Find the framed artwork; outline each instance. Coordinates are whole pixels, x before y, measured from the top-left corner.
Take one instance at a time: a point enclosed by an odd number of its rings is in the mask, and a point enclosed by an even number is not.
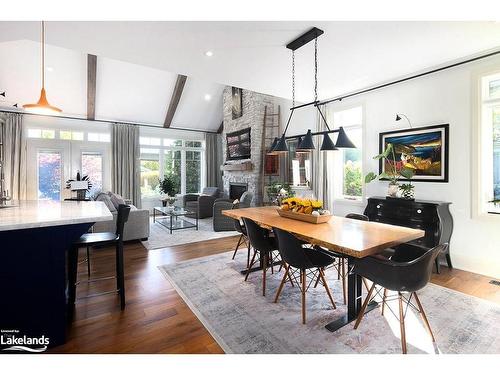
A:
[[[267,176],[278,176],[280,173],[280,159],[279,155],[270,155],[266,154],[265,156],[264,165],[264,175]]]
[[[241,117],[243,113],[243,107],[242,103],[243,91],[241,88],[232,87],[232,118],[233,120]]]
[[[448,167],[449,124],[438,125],[379,133],[379,150],[381,154],[384,151],[389,143],[393,144],[394,150],[394,155],[389,155],[391,162],[393,158],[397,168],[405,167],[415,169],[415,174],[411,181],[434,182],[448,182]],[[381,158],[379,162],[379,173],[385,172],[387,162],[383,162]],[[391,169],[387,168],[388,174]]]

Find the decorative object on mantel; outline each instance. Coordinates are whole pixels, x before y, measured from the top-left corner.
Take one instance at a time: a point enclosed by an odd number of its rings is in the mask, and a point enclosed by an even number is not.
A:
[[[176,188],[175,190],[175,185],[174,180],[171,176],[165,175],[163,179],[159,179],[159,189],[162,194],[163,192],[163,196],[161,198],[162,203],[163,207],[170,206],[175,202],[177,198],[175,196],[177,192]]]
[[[323,135],[323,140],[320,151],[334,151],[340,148],[355,148],[355,146],[350,140],[342,127],[334,130],[330,129],[325,117],[320,108],[321,103],[318,100],[318,82],[317,78],[318,72],[318,57],[317,38],[322,35],[324,31],[314,27],[285,46],[292,51],[292,108],[284,131],[280,138],[275,139],[272,146],[269,151],[270,155],[285,153],[289,152],[286,142],[287,139],[299,139],[298,147],[295,152],[308,152],[315,149],[312,136]],[[307,44],[314,39],[314,101],[301,105],[295,106],[295,50]],[[318,111],[328,130],[312,133],[310,129],[305,134],[286,137],[287,130],[295,109],[314,106]],[[339,132],[336,143],[332,141],[329,134]]]
[[[224,164],[219,168],[223,171],[249,171],[253,169],[253,163],[249,161],[245,161],[247,162],[239,163],[228,163]]]
[[[76,200],[86,200],[86,192],[91,190],[92,184],[88,176],[86,175],[82,177],[79,171],[77,171],[76,180],[71,179],[66,182],[66,188],[72,191],[76,191],[77,195]]]
[[[46,97],[45,85],[45,25],[44,21],[41,21],[41,66],[42,70],[41,75],[41,82],[42,86],[40,96],[37,103],[31,104],[27,104],[23,105],[23,108],[35,113],[44,114],[56,114],[62,112],[61,109],[50,105]]]
[[[232,119],[234,120],[243,116],[243,106],[242,102],[243,94],[243,90],[240,88],[232,87]]]
[[[295,193],[289,183],[276,182],[267,187],[266,191],[269,199],[272,204],[276,205],[281,206],[283,199],[294,197]]]
[[[251,128],[249,127],[244,129],[229,133],[226,134],[226,156],[227,160],[235,160],[250,159],[251,155]]]
[[[280,216],[284,217],[316,224],[328,222],[332,216],[329,211],[323,209],[323,202],[318,200],[301,199],[296,197],[291,197],[283,200],[281,206],[277,210]]]
[[[412,178],[415,172],[414,169],[405,166],[400,162],[397,163],[393,144],[389,143],[383,152],[373,158],[373,159],[383,161],[389,171],[384,171],[377,175],[373,172],[368,173],[365,177],[365,183],[369,183],[377,178],[381,179],[388,179],[389,181],[387,196],[391,198],[397,198],[397,194],[400,188],[398,182],[401,177],[408,179],[408,180]]]
[[[393,161],[397,161],[398,165],[413,169],[415,173],[413,180],[425,182],[448,182],[448,148],[449,124],[438,125],[402,130],[391,131],[380,133],[379,140],[379,149],[381,153],[386,148],[388,144],[392,144],[394,153]],[[379,174],[386,172],[386,167],[391,167],[385,158],[385,164],[381,158],[379,164]]]

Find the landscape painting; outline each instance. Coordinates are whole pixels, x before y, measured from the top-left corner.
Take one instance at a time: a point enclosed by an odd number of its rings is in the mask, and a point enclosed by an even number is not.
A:
[[[232,118],[233,120],[241,117],[243,113],[243,102],[242,104],[243,90],[240,88],[232,87]]]
[[[397,170],[403,167],[409,168],[414,170],[415,174],[411,181],[448,182],[448,140],[449,124],[439,125],[380,133],[379,144],[380,152],[384,151],[389,143],[393,145],[394,154],[389,155],[390,160],[395,162]],[[379,169],[380,173],[391,170],[388,166],[388,162],[380,160]]]

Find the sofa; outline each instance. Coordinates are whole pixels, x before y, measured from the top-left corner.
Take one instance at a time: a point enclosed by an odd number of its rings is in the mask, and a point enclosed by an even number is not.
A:
[[[198,218],[200,219],[210,217],[212,217],[213,213],[213,206],[215,201],[219,195],[219,189],[216,187],[207,187],[203,189],[202,194],[185,194],[183,197],[183,207],[188,210],[198,212]]]
[[[234,201],[226,198],[220,198],[215,201],[213,207],[213,229],[215,232],[226,231],[232,231],[236,230],[235,227],[234,219],[233,219],[222,214],[222,210],[228,210],[238,208],[245,208],[250,207],[253,197],[252,193],[244,192],[241,196],[239,200]]]
[[[96,201],[101,201],[106,204],[106,205],[113,215],[113,219],[109,221],[99,222],[95,223],[93,227],[94,232],[116,232],[117,209],[119,204],[129,204],[131,207],[128,220],[125,224],[124,229],[124,241],[137,240],[147,240],[150,233],[150,222],[149,224],[150,215],[148,209],[137,209],[134,205],[130,204],[130,200],[126,200],[119,195],[111,192],[99,192],[93,199]]]

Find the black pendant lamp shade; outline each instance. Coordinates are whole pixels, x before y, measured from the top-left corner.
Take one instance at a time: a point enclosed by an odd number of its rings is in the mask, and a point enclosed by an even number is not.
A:
[[[277,144],[273,150],[273,153],[284,153],[288,152],[287,144],[286,143],[285,134],[283,134],[277,143]]]
[[[356,148],[356,147],[350,140],[344,130],[343,127],[340,127],[338,136],[337,141],[335,145],[335,147],[340,148]]]
[[[298,146],[296,150],[296,152],[308,152],[315,149],[314,142],[313,142],[311,130],[309,129],[307,133],[302,140]]]
[[[270,148],[268,152],[268,154],[274,154],[274,149],[276,146],[279,140],[279,138],[277,137],[275,137]]]
[[[333,142],[330,137],[329,134],[324,134],[323,141],[320,150],[323,151],[333,151],[338,150],[338,149]]]

